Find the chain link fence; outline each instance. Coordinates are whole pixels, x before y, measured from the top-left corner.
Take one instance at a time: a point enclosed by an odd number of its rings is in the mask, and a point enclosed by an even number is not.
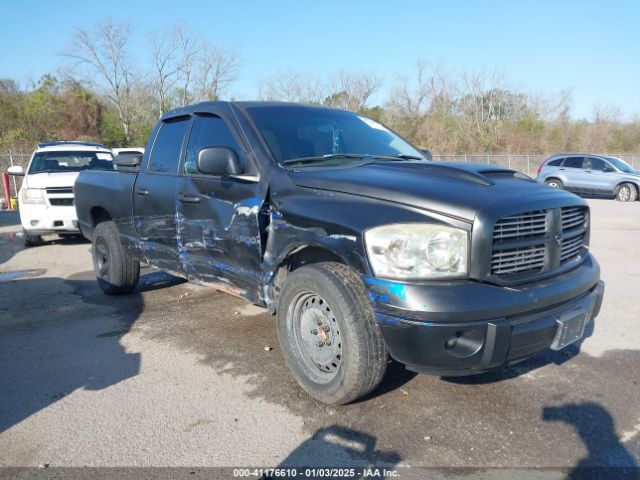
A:
[[[5,152],[0,152],[0,172],[6,172],[10,166],[21,166],[26,169],[32,153],[7,151]],[[11,196],[13,198],[17,198],[17,193],[21,186],[22,182],[22,177],[10,176],[10,181],[9,179]]]
[[[491,164],[518,170],[530,176],[536,177],[538,168],[549,155],[531,154],[510,155],[506,154],[452,154],[450,155],[433,155],[433,160],[437,161]],[[636,166],[640,166],[640,154],[605,154],[619,158],[636,168]]]
[[[510,155],[504,154],[451,154],[449,155],[433,155],[433,160],[438,161],[491,164],[515,169],[534,177],[537,175],[537,170],[540,165],[549,155],[531,154]],[[0,152],[0,172],[6,172],[10,166],[19,165],[26,169],[31,156],[31,152],[21,152],[8,151],[4,152]],[[640,154],[608,154],[620,158],[634,167],[640,167]],[[10,181],[11,197],[17,197],[17,193],[20,188],[23,178],[11,176]]]

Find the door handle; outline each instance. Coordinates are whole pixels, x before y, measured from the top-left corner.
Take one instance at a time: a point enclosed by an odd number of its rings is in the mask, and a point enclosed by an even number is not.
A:
[[[183,203],[187,203],[196,204],[201,202],[200,197],[198,196],[185,195],[181,194],[180,196],[179,194],[179,201]]]
[[[585,170],[584,173],[588,173],[590,174],[593,173],[589,170]]]
[[[564,171],[565,169],[566,168],[561,168],[558,170],[560,170]]]
[[[136,194],[140,196],[148,196],[150,192],[148,189],[141,188],[143,189],[138,189],[136,190]]]

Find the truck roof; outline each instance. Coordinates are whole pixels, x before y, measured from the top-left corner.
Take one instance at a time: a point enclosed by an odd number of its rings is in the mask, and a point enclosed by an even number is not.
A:
[[[336,108],[328,107],[323,105],[307,104],[292,102],[270,101],[208,101],[177,108],[167,112],[162,116],[162,120],[189,114],[196,112],[201,112],[216,108],[227,108],[233,105],[242,109],[251,108],[267,107],[286,106],[301,106],[311,108],[315,108],[327,110],[341,110]]]

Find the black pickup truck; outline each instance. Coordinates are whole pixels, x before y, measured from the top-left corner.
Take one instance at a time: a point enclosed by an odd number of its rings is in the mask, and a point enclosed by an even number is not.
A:
[[[151,134],[143,156],[117,157],[117,171],[83,171],[75,185],[75,201],[81,232],[92,241],[94,266],[100,287],[108,294],[128,293],[136,289],[141,262],[245,298],[276,313],[278,334],[285,360],[301,386],[314,397],[328,403],[348,403],[372,391],[381,382],[390,356],[415,371],[446,376],[475,374],[511,364],[550,348],[558,350],[582,338],[586,328],[599,312],[604,288],[597,262],[589,252],[589,208],[578,196],[541,185],[519,172],[490,165],[447,164],[428,161],[422,152],[376,121],[354,113],[319,107],[267,102],[207,102],[165,113]]]

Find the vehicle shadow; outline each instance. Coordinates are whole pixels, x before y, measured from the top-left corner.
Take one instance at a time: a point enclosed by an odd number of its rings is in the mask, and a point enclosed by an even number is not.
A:
[[[390,359],[384,376],[380,384],[371,393],[350,403],[353,405],[367,401],[398,389],[408,383],[418,375],[418,374],[405,368],[405,365],[398,362],[392,359]]]
[[[154,274],[141,277],[140,289],[131,295],[115,297],[104,296],[93,277],[67,279],[42,277],[0,282],[0,413],[0,432],[4,431],[77,390],[101,390],[138,375],[140,367],[140,354],[127,352],[121,343],[122,337],[128,333],[144,308],[144,302],[141,293],[147,290],[168,286],[170,282],[165,275]],[[103,307],[97,315],[95,305]]]
[[[640,480],[640,469],[634,458],[621,442],[615,431],[614,421],[611,414],[600,404],[593,402],[585,402],[544,408],[542,414],[542,420],[548,422],[561,422],[573,426],[576,432],[580,437],[588,451],[587,456],[579,461],[575,467],[571,469],[566,478],[571,480],[586,479]]]
[[[392,469],[401,461],[401,455],[394,451],[381,451],[376,448],[377,439],[372,435],[346,427],[335,425],[331,425],[316,430],[310,438],[306,440],[288,455],[276,468],[317,468],[321,469],[334,468],[355,468],[359,470],[381,468]],[[321,470],[315,475],[312,471],[303,478],[334,478]],[[339,478],[352,478],[357,479],[364,478],[368,475],[357,472],[353,474],[346,473]],[[277,477],[263,476],[264,480]],[[377,477],[384,477],[381,472]]]

